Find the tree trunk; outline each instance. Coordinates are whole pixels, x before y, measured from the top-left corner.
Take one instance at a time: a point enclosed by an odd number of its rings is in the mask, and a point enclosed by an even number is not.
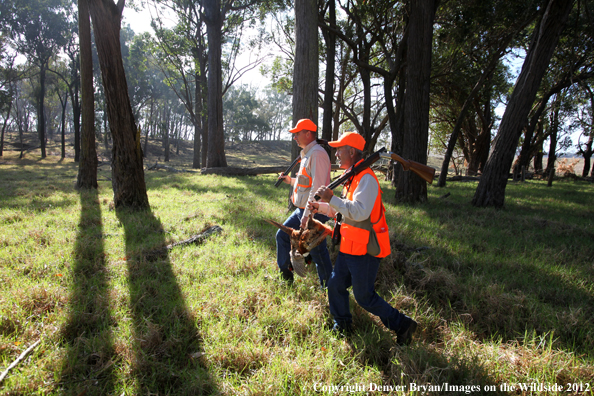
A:
[[[79,77],[76,72],[76,68],[72,73],[72,77],[74,82],[73,87],[71,95],[72,109],[73,113],[74,135],[74,148],[75,156],[74,161],[79,163],[80,157],[80,146],[81,124],[81,107],[79,95],[79,91],[80,81]],[[89,36],[90,34],[90,22],[89,24]],[[87,16],[88,14],[88,3],[87,5]],[[79,62],[79,69],[82,67]],[[80,26],[79,29],[80,32]]]
[[[163,120],[161,124],[165,127],[162,131],[163,135],[162,137],[163,139],[164,157],[164,162],[169,162],[170,158],[170,138],[169,140],[170,135],[169,131],[171,126],[171,107],[167,110],[164,109],[164,112],[167,111],[167,113],[163,115]]]
[[[295,56],[293,76],[293,127],[299,119],[308,118],[317,124],[318,120],[318,96],[318,75],[319,71],[318,58],[317,2],[313,0],[295,0]]]
[[[66,155],[65,150],[65,132],[66,112],[68,98],[68,96],[67,92],[64,96],[64,99],[58,94],[62,107],[61,122],[61,157],[62,161],[64,159]]]
[[[200,84],[200,78],[197,72],[195,75],[195,90],[194,113],[192,121],[194,128],[193,160],[193,165],[191,166],[195,169],[199,169],[201,166],[201,145],[202,141],[201,137],[202,129],[200,124],[202,112],[202,108],[201,104],[202,102]]]
[[[40,141],[41,153],[41,158],[46,158],[46,147],[45,124],[45,113],[44,109],[45,89],[45,78],[47,63],[47,61],[40,61],[39,81],[40,87],[38,99],[38,122],[37,126],[38,136]]]
[[[404,107],[406,95],[406,64],[407,50],[406,43],[403,43],[404,49],[402,60],[403,65],[398,74],[398,88],[395,115],[395,122],[396,128],[392,132],[392,136],[391,151],[402,156],[402,148],[404,140],[404,124],[405,120],[404,113]],[[392,170],[391,181],[392,186],[397,187],[400,179],[404,172],[401,166],[397,163],[393,161],[390,161]]]
[[[323,124],[321,138],[329,141],[332,140],[332,123],[333,117],[332,113],[334,93],[335,64],[336,48],[336,34],[331,31],[324,30],[323,31],[327,47],[326,60],[326,76],[323,109]],[[335,27],[336,24],[336,7],[335,0],[329,0],[329,14],[330,24]]]
[[[209,66],[208,75],[208,147],[206,167],[227,167],[224,146],[224,142],[222,88],[222,68],[221,64],[222,50],[222,36],[223,16],[221,12],[221,0],[213,0],[205,2],[204,7],[206,18],[208,45],[208,64]]]
[[[0,140],[0,157],[4,156],[3,155],[3,150],[5,133],[6,127],[7,129],[8,122],[12,108],[13,102],[14,101],[11,96],[7,113],[2,129]]]
[[[584,165],[582,173],[582,177],[587,177],[590,169],[591,158],[593,153],[592,147],[593,148],[594,133],[591,133],[589,137],[588,141],[586,145],[586,149],[583,154],[584,158]]]
[[[436,8],[436,0],[419,0],[410,2],[410,15],[409,26],[407,68],[405,110],[405,131],[403,145],[403,156],[423,164],[427,164],[428,133],[429,123],[429,98],[431,63],[431,57],[433,38],[433,24]],[[423,202],[427,200],[427,184],[423,179],[411,172],[403,172],[399,178],[396,193],[396,199],[401,202]]]
[[[520,135],[527,122],[527,118],[544,74],[549,64],[550,59],[558,41],[568,15],[573,5],[573,0],[550,0],[543,15],[542,19],[535,29],[533,39],[521,71],[504,114],[488,160],[474,196],[472,204],[479,207],[485,207],[489,206],[502,207],[504,203],[506,184]]]
[[[102,78],[105,94],[108,119],[113,142],[112,155],[112,185],[114,193],[114,204],[116,208],[125,207],[144,209],[149,209],[149,204],[144,177],[143,162],[139,130],[136,126],[130,103],[121,53],[120,40],[120,24],[124,2],[120,1],[117,6],[112,0],[90,0],[89,2]]]
[[[544,171],[548,175],[555,172],[556,152],[557,144],[558,140],[559,120],[560,103],[560,99],[558,95],[551,110],[550,122],[550,126],[551,132],[549,136],[550,143],[546,170]],[[549,178],[550,183],[552,183],[552,175]]]
[[[97,172],[98,162],[95,141],[95,126],[93,73],[91,32],[89,10],[89,5],[87,0],[78,0],[79,26],[80,62],[81,93],[82,107],[82,125],[80,158],[76,187],[86,189],[97,188]]]
[[[584,165],[582,173],[582,177],[587,177],[590,170],[591,157],[593,153],[594,129],[594,95],[588,86],[588,88],[592,112],[592,122],[588,141],[586,144],[586,149],[583,153],[584,161]],[[594,171],[592,175],[594,177]]]

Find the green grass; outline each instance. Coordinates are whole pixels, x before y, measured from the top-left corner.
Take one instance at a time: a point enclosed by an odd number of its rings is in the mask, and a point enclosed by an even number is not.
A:
[[[388,302],[417,319],[421,327],[412,346],[401,348],[379,320],[352,303],[356,331],[351,338],[338,338],[329,331],[331,321],[325,294],[318,289],[314,271],[289,289],[278,280],[275,259],[275,229],[262,219],[285,220],[288,190],[274,187],[274,176],[244,177],[202,176],[196,173],[176,174],[161,171],[145,173],[151,212],[115,211],[111,209],[112,193],[108,166],[100,167],[99,191],[79,192],[73,189],[77,166],[69,160],[17,160],[9,155],[0,168],[0,370],[4,370],[28,346],[40,338],[43,342],[0,383],[0,394],[127,394],[191,395],[200,394],[346,394],[332,391],[343,385],[358,395],[356,385],[403,388],[393,394],[421,394],[410,390],[413,384],[481,387],[475,394],[532,394],[518,390],[517,384],[541,384],[594,383],[594,213],[592,184],[570,181],[555,182],[552,188],[535,181],[508,184],[505,210],[473,208],[470,204],[476,183],[449,183],[445,189],[429,188],[429,203],[414,206],[395,204],[393,188],[385,183],[383,188],[394,253],[382,261],[376,289]],[[217,223],[224,230],[201,245],[182,246],[158,256],[147,254],[159,247],[188,238]],[[462,388],[454,391],[434,391],[430,394],[466,394]],[[517,387],[512,391],[502,390],[503,383]]]

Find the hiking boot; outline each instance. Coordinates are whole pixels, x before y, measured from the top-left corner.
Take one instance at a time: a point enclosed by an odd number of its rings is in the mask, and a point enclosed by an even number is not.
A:
[[[400,328],[396,331],[397,337],[397,344],[403,346],[411,343],[413,334],[416,330],[418,326],[417,322],[407,316],[404,316]]]
[[[345,337],[349,336],[352,332],[352,327],[349,325],[339,325],[338,323],[334,323],[334,324],[331,330],[334,333],[339,337]]]
[[[289,285],[292,285],[294,281],[294,278],[293,271],[287,269],[285,270],[281,270],[280,273],[281,278]]]

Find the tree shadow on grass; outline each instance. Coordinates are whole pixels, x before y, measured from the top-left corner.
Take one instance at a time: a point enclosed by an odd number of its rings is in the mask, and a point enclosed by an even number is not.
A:
[[[419,335],[415,336],[415,340],[408,346],[400,346],[396,344],[395,334],[381,325],[378,318],[373,317],[354,304],[353,315],[355,330],[346,340],[353,350],[357,351],[357,358],[364,367],[373,367],[382,374],[382,383],[374,384],[366,384],[371,390],[392,393],[399,387],[406,394],[417,392],[421,394],[441,395],[488,394],[504,394],[497,385],[497,380],[481,362],[477,356],[470,356],[462,350],[458,353],[455,349],[446,354],[434,345],[418,341]]]
[[[114,353],[111,331],[113,319],[109,310],[108,283],[104,251],[101,212],[97,190],[80,190],[81,212],[74,254],[75,259],[72,270],[72,288],[70,298],[70,314],[62,333],[66,346],[67,352],[61,368],[59,385],[68,393],[79,394],[84,391],[87,395],[111,394],[114,390],[115,382],[114,367],[118,359]]]
[[[187,308],[167,253],[148,254],[166,245],[163,227],[159,220],[149,211],[134,211],[119,208],[117,215],[125,230],[126,258],[128,265],[130,300],[130,307],[133,323],[132,347],[134,356],[132,371],[140,394],[156,394],[195,395],[216,393],[215,386],[199,357],[202,347],[202,342],[198,333],[196,320]]]

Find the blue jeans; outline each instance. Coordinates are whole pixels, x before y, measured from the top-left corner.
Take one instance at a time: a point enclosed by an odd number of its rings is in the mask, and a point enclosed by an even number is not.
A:
[[[349,328],[352,322],[349,304],[349,293],[348,289],[351,285],[355,299],[360,306],[369,312],[379,317],[384,325],[391,330],[397,331],[404,315],[390,305],[376,293],[374,285],[379,267],[380,259],[370,255],[356,256],[339,252],[334,267],[333,271],[328,283],[328,295],[330,312],[334,319],[335,324],[344,329]]]
[[[325,287],[332,272],[332,265],[329,253],[327,247],[326,238],[319,245],[309,252],[316,266],[317,271],[321,286]],[[283,231],[279,229],[276,234],[277,258],[277,263],[280,270],[288,270],[290,262],[290,252],[291,248],[289,235]],[[303,213],[304,209],[297,208],[287,219],[283,224],[296,230],[300,228]],[[314,218],[324,223],[330,218],[321,214],[315,214]]]

